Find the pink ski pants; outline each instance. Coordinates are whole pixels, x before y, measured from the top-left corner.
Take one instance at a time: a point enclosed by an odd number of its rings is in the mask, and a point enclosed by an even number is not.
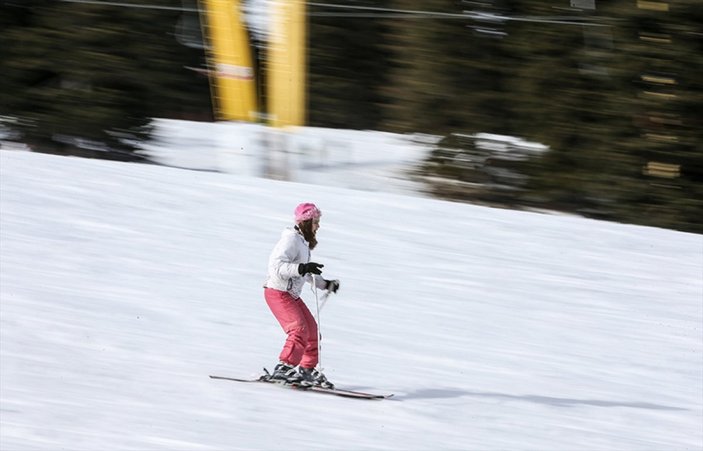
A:
[[[269,288],[265,288],[264,295],[266,302],[283,329],[287,336],[283,349],[279,356],[279,360],[293,366],[299,365],[306,368],[314,368],[318,362],[318,331],[317,324],[313,316],[302,299],[293,297],[287,292]]]

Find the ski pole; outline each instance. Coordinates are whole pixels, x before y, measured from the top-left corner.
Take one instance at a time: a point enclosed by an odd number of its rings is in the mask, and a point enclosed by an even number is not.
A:
[[[326,291],[322,296],[320,302],[320,308],[319,306],[320,311],[323,309],[326,302],[330,294],[330,291]]]
[[[320,310],[321,310],[317,292],[316,277],[317,276],[313,275],[313,285],[312,283],[316,304],[316,317],[318,332],[318,341],[317,345],[318,349],[318,371],[323,372],[322,361],[322,349],[321,344],[322,336],[321,331]]]

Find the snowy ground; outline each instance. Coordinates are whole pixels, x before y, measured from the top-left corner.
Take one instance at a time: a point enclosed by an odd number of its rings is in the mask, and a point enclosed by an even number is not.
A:
[[[571,217],[508,211],[392,194],[266,180],[228,174],[0,151],[0,450],[5,451],[50,450],[258,450],[291,449],[332,450],[703,450],[703,236]],[[208,374],[250,376],[275,362],[284,337],[261,297],[268,251],[290,220],[293,207],[300,201],[315,201],[324,213],[315,260],[325,264],[325,276],[342,279],[342,288],[322,310],[323,360],[327,376],[340,387],[395,394],[393,400],[361,401],[209,379]]]

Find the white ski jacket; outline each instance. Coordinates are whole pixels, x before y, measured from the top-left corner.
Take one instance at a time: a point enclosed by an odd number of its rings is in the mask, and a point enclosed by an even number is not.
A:
[[[268,275],[263,287],[289,292],[295,298],[299,298],[305,282],[313,283],[313,277],[309,273],[302,277],[298,271],[299,264],[310,262],[310,252],[309,245],[300,232],[292,228],[286,228],[271,253],[268,262]],[[317,288],[322,289],[326,288],[326,281],[319,276],[314,279]]]

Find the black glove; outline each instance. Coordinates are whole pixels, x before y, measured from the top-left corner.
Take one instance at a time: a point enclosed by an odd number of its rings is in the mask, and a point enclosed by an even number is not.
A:
[[[340,284],[339,280],[326,280],[327,284],[326,289],[332,293],[336,293],[338,290],[340,286]]]
[[[321,268],[325,265],[313,262],[308,263],[303,263],[299,264],[298,269],[299,274],[302,275],[309,273],[320,275],[322,273]]]

